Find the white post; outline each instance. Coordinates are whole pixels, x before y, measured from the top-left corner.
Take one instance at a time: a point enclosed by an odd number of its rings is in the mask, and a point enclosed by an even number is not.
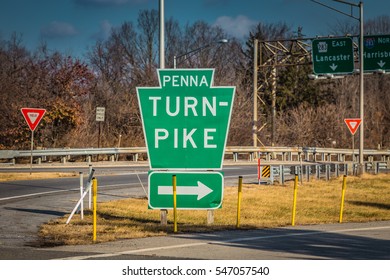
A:
[[[79,172],[80,178],[80,198],[84,197],[83,196],[83,172]],[[83,212],[84,205],[83,204],[83,198],[81,201],[80,208],[80,213],[81,219],[82,221],[84,217]]]
[[[88,205],[89,209],[92,209],[92,194],[90,190],[92,189],[89,189],[89,196]],[[93,172],[92,165],[89,165],[89,176],[88,183],[90,183],[92,179],[92,175],[91,175]]]

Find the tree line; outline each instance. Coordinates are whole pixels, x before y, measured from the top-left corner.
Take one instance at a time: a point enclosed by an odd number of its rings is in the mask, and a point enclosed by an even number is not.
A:
[[[34,51],[27,51],[20,36],[16,35],[0,41],[0,111],[0,149],[28,149],[30,132],[19,110],[24,107],[46,108],[47,112],[35,133],[35,146],[47,148],[70,147],[98,147],[99,125],[101,129],[101,146],[107,147],[126,146],[145,146],[136,93],[136,86],[157,86],[158,50],[158,12],[154,10],[140,11],[136,22],[129,21],[112,30],[108,39],[97,41],[83,60],[54,51],[49,51],[44,43]],[[268,40],[297,37],[294,31],[286,24],[281,22],[268,24],[259,23],[252,28],[245,42],[229,37],[222,28],[200,21],[191,24],[181,25],[174,18],[166,20],[166,68],[173,68],[173,57],[207,45],[211,45],[195,55],[178,59],[177,68],[215,68],[214,85],[236,85],[236,94],[227,145],[252,146],[253,108],[253,39]],[[278,67],[277,74],[275,143],[281,146],[305,146],[351,148],[351,136],[343,120],[349,117],[357,117],[359,104],[359,77],[352,75],[338,80],[310,80],[308,76],[312,71],[310,65]],[[365,75],[365,148],[390,147],[390,75],[373,75]],[[271,111],[270,86],[263,89],[263,98],[259,105],[258,126],[264,128],[258,133],[260,145],[271,145]],[[390,34],[390,17],[382,16],[365,23],[367,32],[374,34]],[[339,34],[353,33],[357,27],[346,23],[336,23],[333,32]],[[95,107],[106,107],[105,121],[99,124],[95,119]],[[214,43],[228,37],[228,44]]]

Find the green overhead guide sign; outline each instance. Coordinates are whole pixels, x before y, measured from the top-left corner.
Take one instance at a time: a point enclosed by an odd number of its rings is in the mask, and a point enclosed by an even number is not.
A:
[[[390,71],[390,35],[368,35],[364,37],[364,50],[363,54],[364,60],[364,71],[371,72],[381,70],[386,71]]]
[[[318,75],[333,74],[351,74],[354,70],[354,60],[353,43],[351,37],[345,37],[343,38],[326,38],[316,39],[312,40],[312,50],[313,72]]]

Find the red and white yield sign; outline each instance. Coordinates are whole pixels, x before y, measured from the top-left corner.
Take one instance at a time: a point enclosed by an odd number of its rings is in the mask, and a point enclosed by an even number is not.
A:
[[[348,119],[344,119],[344,121],[349,129],[352,135],[354,135],[356,132],[359,126],[360,126],[361,120],[360,118],[350,118]]]
[[[33,108],[22,108],[21,111],[27,123],[31,130],[33,132],[41,120],[44,115],[46,111],[45,109]]]

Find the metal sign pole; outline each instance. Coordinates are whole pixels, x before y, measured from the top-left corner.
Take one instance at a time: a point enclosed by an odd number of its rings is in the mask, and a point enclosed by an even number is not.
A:
[[[354,148],[354,134],[352,134],[352,162],[356,161],[355,160],[355,158],[353,157],[355,157],[354,153],[355,155]]]
[[[31,137],[31,149],[30,164],[30,175],[32,174],[32,170],[33,158],[33,148],[34,134],[34,130],[32,130]]]

